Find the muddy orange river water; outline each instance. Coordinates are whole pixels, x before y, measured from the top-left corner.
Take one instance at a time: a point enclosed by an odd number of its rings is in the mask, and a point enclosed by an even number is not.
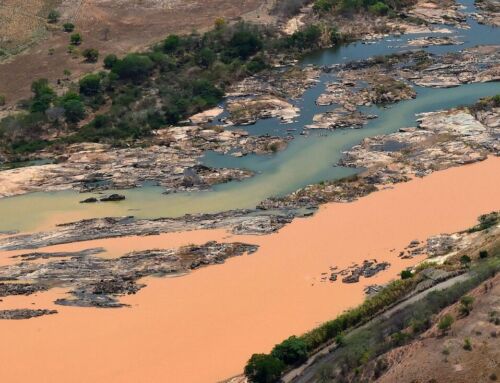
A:
[[[137,294],[122,299],[132,307],[119,309],[91,309],[55,306],[52,301],[65,293],[61,290],[52,290],[35,296],[6,298],[0,308],[20,307],[58,308],[59,314],[22,321],[1,321],[0,380],[8,383],[23,382],[165,382],[202,383],[215,382],[239,373],[252,353],[269,351],[274,344],[293,334],[299,334],[362,302],[364,296],[363,289],[367,284],[384,283],[395,278],[403,268],[419,262],[423,259],[401,260],[396,255],[413,239],[423,240],[432,235],[464,229],[474,224],[478,215],[500,209],[500,158],[491,158],[481,163],[451,169],[374,193],[353,203],[324,205],[313,218],[297,219],[277,233],[265,236],[233,236],[220,230],[177,233],[150,237],[114,239],[54,247],[59,250],[105,246],[111,256],[135,249],[158,247],[173,247],[188,243],[202,243],[208,240],[233,241],[237,240],[261,245],[257,253],[228,260],[224,265],[211,266],[179,278],[149,278],[144,282],[148,285]],[[321,273],[327,272],[330,266],[344,267],[369,258],[389,261],[392,267],[374,277],[352,284],[321,282]]]

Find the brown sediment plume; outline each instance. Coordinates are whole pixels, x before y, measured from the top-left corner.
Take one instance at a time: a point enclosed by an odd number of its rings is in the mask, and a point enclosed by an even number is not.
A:
[[[215,240],[238,241],[260,245],[259,251],[251,255],[229,259],[224,265],[211,266],[179,278],[149,278],[143,281],[148,286],[136,294],[122,299],[132,307],[123,309],[87,309],[55,306],[52,302],[64,293],[60,290],[44,292],[28,297],[9,297],[0,303],[0,310],[36,302],[31,308],[58,309],[59,314],[21,321],[1,321],[0,336],[5,346],[0,351],[2,381],[15,383],[35,380],[45,382],[168,382],[201,383],[214,382],[241,372],[246,361],[253,352],[268,352],[274,344],[291,335],[304,332],[361,302],[364,298],[363,289],[368,284],[382,284],[396,277],[402,269],[420,261],[419,257],[407,260],[398,258],[390,249],[401,249],[414,239],[423,240],[432,235],[461,230],[473,225],[479,215],[500,208],[500,158],[495,157],[479,163],[446,170],[374,193],[353,203],[324,205],[314,217],[295,220],[277,233],[265,236],[230,236],[221,231],[190,232],[170,234],[172,242],[165,240],[165,247],[206,240],[205,235]],[[371,278],[355,284],[321,282],[321,274],[331,266],[345,267],[372,258],[390,263],[391,267]],[[107,248],[112,243],[134,251],[138,246],[159,247],[154,236],[131,239],[123,238],[97,242]]]

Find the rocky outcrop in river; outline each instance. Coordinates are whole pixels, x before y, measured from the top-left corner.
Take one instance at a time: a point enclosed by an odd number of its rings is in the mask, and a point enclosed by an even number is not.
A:
[[[289,137],[285,138],[266,136],[250,136],[243,130],[226,131],[221,127],[186,126],[168,128],[157,131],[151,139],[144,143],[144,147],[122,148],[114,148],[108,145],[93,143],[73,145],[65,149],[63,154],[48,152],[41,155],[51,158],[56,157],[55,163],[7,170],[0,172],[0,197],[12,196],[37,191],[51,191],[72,189],[82,192],[99,190],[132,188],[141,186],[145,182],[158,184],[164,188],[166,192],[193,191],[208,189],[213,185],[234,180],[240,180],[250,177],[254,174],[246,169],[212,168],[201,165],[199,159],[206,150],[212,150],[223,153],[234,152],[241,156],[251,153],[261,154],[272,153],[286,148]]]
[[[12,281],[0,283],[1,296],[16,295],[29,295],[42,290],[46,290],[56,287],[62,287],[71,289],[69,297],[57,299],[55,304],[91,307],[120,307],[124,305],[117,300],[121,295],[134,294],[146,285],[138,283],[140,279],[149,276],[161,276],[185,273],[203,266],[225,262],[227,258],[256,252],[257,246],[238,243],[223,243],[209,242],[200,246],[190,245],[174,250],[156,249],[130,253],[116,259],[112,259],[96,256],[89,250],[73,253],[46,254],[41,257],[50,259],[56,257],[60,259],[46,262],[34,262],[38,258],[30,254],[23,256],[24,261],[13,265],[0,267],[0,281]],[[41,311],[34,312],[0,312],[0,318],[28,317],[53,313]],[[13,290],[4,286],[22,286],[22,288]]]

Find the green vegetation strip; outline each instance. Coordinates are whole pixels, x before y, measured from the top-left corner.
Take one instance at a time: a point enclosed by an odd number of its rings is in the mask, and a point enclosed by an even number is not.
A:
[[[430,327],[432,316],[448,306],[458,301],[463,295],[494,275],[500,270],[500,261],[499,252],[495,251],[493,257],[481,260],[470,269],[470,278],[441,291],[433,291],[421,300],[402,309],[387,319],[375,321],[369,325],[352,332],[344,337],[345,332],[369,321],[382,311],[409,293],[418,282],[416,278],[395,281],[391,283],[375,296],[369,298],[357,308],[353,309],[299,337],[293,336],[274,347],[270,354],[253,354],[245,368],[245,374],[252,383],[269,383],[278,382],[283,372],[288,368],[302,364],[320,347],[335,339],[337,345],[336,366],[330,366],[327,373],[331,379],[335,367],[338,371],[339,377],[345,376],[376,357],[395,347],[403,345]],[[375,374],[381,373],[384,368],[383,363],[375,367]],[[412,332],[401,332],[411,326]]]
[[[196,33],[184,36],[171,35],[146,52],[129,54],[121,58],[111,54],[103,58],[103,71],[86,75],[76,84],[71,84],[68,91],[59,97],[46,79],[39,79],[32,83],[32,99],[22,101],[19,105],[23,112],[3,119],[0,123],[0,148],[13,157],[42,149],[48,145],[66,144],[80,142],[107,142],[119,145],[149,136],[152,130],[166,126],[180,123],[191,115],[215,106],[223,99],[227,86],[239,80],[269,68],[276,59],[285,55],[299,55],[307,51],[341,41],[333,26],[310,25],[290,36],[281,36],[275,29],[241,22],[233,25],[227,24],[222,19],[216,21],[214,29],[201,35]],[[84,37],[77,31],[69,36],[69,53],[74,54]],[[89,48],[81,52],[87,62],[96,62],[99,58],[99,51]],[[60,131],[61,138],[50,141],[44,138]],[[65,25],[65,29],[73,31],[74,25]],[[81,124],[84,119],[90,119],[89,123]]]

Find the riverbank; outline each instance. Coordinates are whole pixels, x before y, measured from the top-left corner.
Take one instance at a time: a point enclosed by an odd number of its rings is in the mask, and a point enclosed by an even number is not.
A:
[[[295,220],[275,234],[264,236],[227,236],[223,241],[238,241],[259,245],[259,250],[252,255],[229,259],[223,267],[212,266],[180,278],[166,279],[147,278],[144,282],[149,286],[135,295],[124,297],[123,302],[131,305],[130,309],[110,310],[86,309],[56,306],[60,314],[24,321],[5,321],[0,328],[0,335],[10,346],[0,352],[5,365],[2,377],[11,382],[23,382],[34,378],[52,382],[97,380],[111,382],[153,381],[212,382],[237,374],[252,353],[269,351],[272,346],[293,333],[301,333],[363,301],[366,280],[356,284],[321,282],[322,274],[332,266],[343,268],[370,258],[390,263],[391,267],[370,279],[369,284],[382,284],[396,277],[402,269],[419,262],[420,258],[402,259],[396,255],[414,239],[423,240],[432,235],[464,229],[473,225],[478,215],[499,209],[500,200],[497,192],[500,180],[494,176],[500,170],[500,158],[494,157],[480,163],[449,169],[377,192],[352,203],[323,205],[314,217]],[[37,302],[27,307],[52,309],[54,300],[64,295],[60,289],[29,296],[5,298],[1,309]],[[184,244],[191,243],[194,232],[178,233]],[[141,243],[156,238],[152,236],[141,238]],[[21,367],[30,360],[30,370]]]

